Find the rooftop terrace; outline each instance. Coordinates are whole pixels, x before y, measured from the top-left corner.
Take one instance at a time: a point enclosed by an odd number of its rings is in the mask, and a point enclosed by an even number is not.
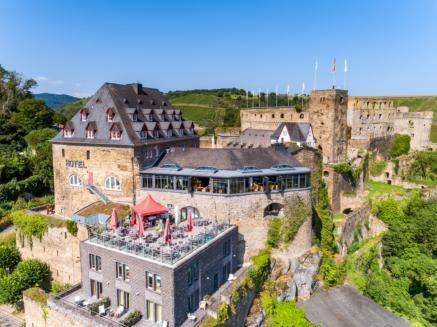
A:
[[[119,251],[170,266],[174,266],[210,243],[226,234],[237,227],[227,224],[215,222],[198,217],[193,219],[193,229],[190,233],[186,230],[185,223],[175,224],[171,225],[171,244],[165,244],[163,233],[158,227],[152,227],[145,229],[143,236],[138,237],[136,228],[127,222],[125,223],[115,231],[106,229],[107,230],[91,232],[90,237],[86,242]]]

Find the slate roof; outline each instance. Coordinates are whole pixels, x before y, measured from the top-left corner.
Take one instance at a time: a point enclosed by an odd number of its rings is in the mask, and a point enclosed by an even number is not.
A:
[[[272,135],[272,139],[279,139],[280,135],[283,130],[284,126],[286,127],[291,140],[291,141],[296,142],[305,142],[307,139],[310,129],[311,128],[310,123],[304,122],[284,122],[279,125]]]
[[[308,320],[323,327],[408,327],[410,323],[390,312],[370,299],[361,295],[353,286],[347,285],[331,288],[311,297],[309,300],[298,303],[298,306],[303,307]]]
[[[125,85],[112,83],[105,83],[90,99],[86,104],[65,126],[74,130],[72,137],[64,137],[63,130],[52,139],[52,143],[75,144],[88,144],[105,145],[132,146],[164,141],[168,139],[183,138],[190,139],[198,137],[195,132],[191,133],[190,128],[194,128],[194,124],[181,117],[179,110],[175,109],[158,89],[144,87],[138,83]],[[173,132],[168,138],[166,131],[173,126],[172,121],[182,122],[185,131],[183,136]],[[110,140],[110,127],[118,127],[121,131],[121,140]],[[98,131],[93,139],[86,138],[86,128],[91,121],[94,129]],[[157,125],[160,129],[160,138],[154,138],[152,131]],[[143,129],[149,131],[147,139],[142,138],[140,134]],[[88,113],[86,121],[81,121],[80,111]],[[107,111],[113,111],[113,116],[112,122],[107,120]]]
[[[271,146],[271,137],[274,132],[270,130],[256,129],[249,128],[242,131],[242,132],[237,139],[227,144],[227,147],[234,148],[255,148],[262,147],[266,148]]]
[[[284,149],[279,148],[264,148],[242,149],[234,149],[230,148],[220,149],[196,148],[171,148],[164,156],[159,164],[161,166],[165,164],[177,164],[183,168],[190,168],[194,169],[203,166],[209,166],[221,170],[237,170],[244,166],[254,166],[260,169],[268,169],[277,164],[288,164],[293,167],[303,167],[301,163],[298,161]]]

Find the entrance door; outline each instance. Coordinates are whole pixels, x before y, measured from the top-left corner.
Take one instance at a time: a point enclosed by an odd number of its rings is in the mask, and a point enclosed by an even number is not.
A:
[[[93,173],[94,172],[90,171],[88,173],[88,184],[91,186],[93,186]]]

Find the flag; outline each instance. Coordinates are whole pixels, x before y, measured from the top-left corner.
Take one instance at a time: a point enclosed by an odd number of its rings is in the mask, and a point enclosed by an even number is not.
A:
[[[302,96],[304,94],[305,88],[305,84],[303,81],[302,86]]]
[[[315,65],[315,72],[317,72],[318,68],[318,61],[316,58]]]
[[[276,95],[278,95],[278,86],[276,86]]]
[[[288,84],[287,87],[287,95],[289,95],[290,88],[290,84]]]
[[[336,58],[333,59],[332,72],[335,73],[336,73]]]
[[[348,70],[347,61],[345,58],[344,65],[344,71],[346,74]]]

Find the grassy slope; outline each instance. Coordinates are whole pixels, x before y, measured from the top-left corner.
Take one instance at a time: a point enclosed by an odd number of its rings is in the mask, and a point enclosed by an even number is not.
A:
[[[410,97],[395,97],[391,98],[394,102],[394,106],[408,106],[412,112],[429,111],[433,111],[434,113],[433,120],[433,124],[431,132],[431,139],[433,142],[437,142],[437,96],[412,96]]]

